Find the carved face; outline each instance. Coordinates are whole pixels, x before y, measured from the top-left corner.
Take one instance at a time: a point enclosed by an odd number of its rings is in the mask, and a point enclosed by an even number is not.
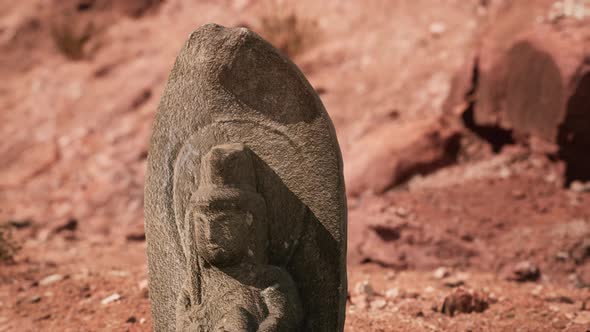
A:
[[[212,265],[221,266],[231,265],[241,261],[246,256],[253,253],[248,247],[251,242],[251,228],[253,219],[251,214],[237,209],[214,210],[207,208],[197,208],[194,214],[195,231],[195,235],[197,243],[197,248],[199,255]]]

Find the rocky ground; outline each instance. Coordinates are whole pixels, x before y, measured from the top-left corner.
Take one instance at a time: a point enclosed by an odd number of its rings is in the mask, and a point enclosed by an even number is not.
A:
[[[590,331],[590,186],[585,184],[587,173],[575,171],[581,182],[571,178],[571,161],[584,154],[533,134],[524,140],[516,129],[481,122],[487,101],[515,100],[509,92],[497,93],[488,86],[540,86],[535,75],[516,85],[495,83],[496,64],[518,34],[547,28],[564,36],[556,54],[548,41],[547,52],[558,63],[556,76],[579,96],[586,68],[590,45],[589,21],[575,1],[531,1],[526,4],[499,0],[301,1],[294,5],[269,1],[108,0],[0,2],[0,242],[0,331],[148,331],[151,326],[142,215],[143,185],[149,133],[157,103],[174,58],[188,34],[203,23],[214,22],[228,26],[249,26],[294,58],[319,93],[334,122],[343,153],[349,201],[349,296],[346,331]],[[586,113],[581,113],[571,122],[590,127]],[[572,102],[577,109],[588,110],[583,102]]]

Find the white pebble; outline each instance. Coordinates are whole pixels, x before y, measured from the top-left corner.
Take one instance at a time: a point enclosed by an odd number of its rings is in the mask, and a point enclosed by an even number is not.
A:
[[[56,282],[58,282],[64,279],[65,278],[61,275],[57,274],[53,274],[42,279],[39,283],[39,285],[44,286],[52,284]]]
[[[109,303],[115,302],[121,299],[121,295],[120,295],[117,293],[113,293],[113,294],[101,300],[101,304],[104,305],[111,304]]]

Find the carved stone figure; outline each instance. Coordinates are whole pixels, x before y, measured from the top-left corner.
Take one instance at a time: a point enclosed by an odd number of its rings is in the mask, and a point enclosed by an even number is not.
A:
[[[295,65],[257,35],[244,28],[229,29],[210,23],[192,33],[178,57],[161,100],[154,125],[149,154],[145,196],[145,217],[148,246],[149,283],[154,331],[343,331],[346,296],[346,206],[341,157],[333,126],[317,95]]]
[[[266,222],[266,205],[263,197],[257,193],[255,173],[249,150],[241,144],[228,144],[214,147],[201,161],[199,188],[192,195],[182,229],[187,231],[182,237],[186,239],[186,252],[197,252],[196,260],[187,262],[187,270],[196,272],[187,279],[178,303],[177,321],[181,330],[196,331],[296,331],[302,320],[302,309],[296,285],[286,269],[268,264],[268,228]]]

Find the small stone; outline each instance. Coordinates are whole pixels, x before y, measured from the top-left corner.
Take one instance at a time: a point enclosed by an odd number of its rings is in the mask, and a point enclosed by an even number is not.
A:
[[[581,182],[576,180],[571,183],[569,189],[574,192],[580,193],[585,192],[590,192],[590,182],[586,183]]]
[[[512,270],[512,274],[508,276],[508,280],[516,281],[518,282],[535,281],[539,279],[541,274],[539,269],[536,265],[529,261],[522,261],[515,265]]]
[[[101,304],[104,305],[110,304],[110,303],[118,301],[121,299],[121,295],[117,294],[119,293],[114,293],[109,296],[101,300]]]
[[[139,322],[140,324],[144,324],[146,321],[146,319],[142,317],[143,318],[140,318]]]
[[[512,176],[512,172],[509,168],[505,167],[502,167],[499,172],[499,177],[505,179],[510,178],[508,177]]]
[[[531,292],[531,294],[535,296],[539,296],[542,292],[544,288],[542,285],[537,285]]]
[[[434,22],[430,24],[429,29],[430,33],[435,37],[438,37],[445,33],[447,28],[445,24],[441,22]]]
[[[60,281],[64,279],[64,276],[59,274],[54,274],[46,277],[39,281],[39,285],[44,286],[46,286]]]
[[[445,298],[442,307],[441,312],[452,317],[457,313],[469,313],[476,312],[480,313],[484,311],[489,307],[489,303],[487,297],[480,293],[472,290],[467,290],[463,288],[457,288]]]
[[[42,298],[38,295],[35,295],[33,296],[29,299],[30,304],[31,303],[36,303],[40,302]]]
[[[500,300],[496,295],[495,293],[490,293],[489,292],[488,297],[489,302],[493,304],[494,303],[498,303]]]
[[[51,230],[49,229],[41,229],[37,234],[37,240],[40,242],[46,242],[49,237],[51,234]]]
[[[360,309],[366,309],[369,305],[369,300],[367,296],[365,295],[356,295],[351,298],[351,304]]]
[[[406,209],[402,207],[399,207],[395,209],[394,212],[397,216],[401,218],[405,218],[409,216],[409,211]]]
[[[447,268],[443,267],[438,267],[433,273],[434,278],[437,279],[442,279],[449,276],[450,274],[449,270]]]
[[[526,193],[520,190],[516,190],[512,191],[512,197],[517,200],[520,200],[526,198]]]
[[[556,259],[560,261],[567,261],[570,257],[569,253],[568,253],[564,251],[561,251],[556,254]]]
[[[382,309],[386,307],[387,303],[388,302],[383,299],[376,299],[378,300],[371,301],[370,304],[371,309]]]
[[[147,288],[148,286],[148,280],[146,279],[142,279],[144,280],[141,280],[138,284],[139,289],[142,290]]]
[[[398,288],[389,288],[385,293],[385,297],[391,299],[397,298],[400,294],[400,292]]]
[[[368,280],[364,280],[364,281],[358,283],[355,287],[356,294],[365,295],[370,297],[374,295],[375,294],[374,290]]]
[[[544,179],[545,181],[549,183],[553,183],[557,181],[558,180],[558,176],[554,173],[549,173]]]

